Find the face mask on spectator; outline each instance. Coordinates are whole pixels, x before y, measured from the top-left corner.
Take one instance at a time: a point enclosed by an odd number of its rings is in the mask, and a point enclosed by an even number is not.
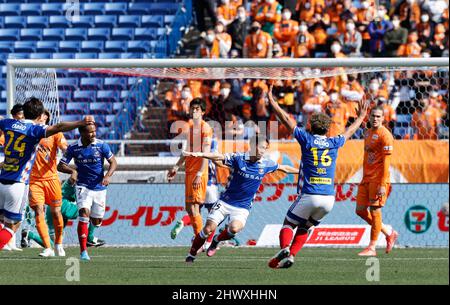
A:
[[[224,31],[224,30],[223,26],[216,26],[215,31],[217,33],[223,33]]]
[[[305,8],[305,9],[309,10],[311,7],[311,3],[310,2],[306,2],[304,6]]]
[[[353,23],[347,23],[346,28],[348,31],[354,31],[355,27],[355,24]]]
[[[183,90],[181,93],[181,95],[182,99],[186,99],[190,98],[191,94],[189,90]]]
[[[432,91],[431,94],[432,99],[433,98],[437,98],[438,96],[438,92],[436,91]]]
[[[429,15],[422,15],[421,17],[421,21],[424,23],[427,23],[429,20]]]
[[[414,0],[408,0],[406,1],[410,4],[412,4],[416,1]]]
[[[220,90],[220,94],[225,97],[225,98],[229,96],[230,92],[230,89],[228,88],[223,88]]]
[[[426,52],[425,52],[420,55],[424,58],[428,58],[432,56],[428,53]]]
[[[207,42],[212,43],[215,39],[215,35],[213,34],[208,34],[206,37]]]
[[[320,95],[323,91],[323,87],[321,86],[318,86],[314,87],[314,92],[316,95]]]
[[[400,26],[400,20],[393,20],[392,23],[395,28],[399,28]]]
[[[283,20],[290,20],[291,18],[291,13],[289,12],[284,12],[282,15]]]
[[[239,12],[238,16],[239,20],[243,22],[244,21],[247,19],[247,16],[245,12]]]
[[[270,4],[274,3],[275,0],[266,0],[266,2]]]
[[[307,32],[308,28],[306,25],[300,25],[299,27],[299,31],[303,33]]]
[[[334,102],[338,101],[338,93],[332,93],[330,96],[331,101]]]
[[[331,47],[331,52],[334,54],[336,54],[340,52],[341,50],[341,46],[338,44],[333,44]]]
[[[224,5],[229,5],[229,0],[221,0],[221,3]]]
[[[384,10],[378,10],[378,12],[377,12],[379,17],[383,19],[385,17],[386,13],[386,11]]]
[[[369,87],[371,91],[374,91],[375,92],[379,90],[379,84],[377,83],[370,83]]]
[[[366,1],[362,2],[362,5],[363,9],[368,9],[370,7],[370,3]]]

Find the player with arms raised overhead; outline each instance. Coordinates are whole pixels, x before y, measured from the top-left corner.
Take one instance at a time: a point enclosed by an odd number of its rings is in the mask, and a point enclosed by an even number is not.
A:
[[[55,252],[52,248],[47,225],[45,219],[44,205],[47,204],[51,211],[55,233],[55,248],[57,256],[65,256],[65,252],[62,245],[63,235],[63,218],[61,212],[62,197],[61,188],[61,184],[57,172],[57,153],[60,148],[64,153],[67,148],[67,141],[62,133],[58,133],[50,137],[42,139],[39,143],[36,155],[36,160],[31,172],[29,196],[29,204],[35,213],[36,227],[39,234],[43,242],[44,250],[39,255],[42,257],[50,257],[55,256]],[[40,123],[48,125],[51,118],[49,111],[45,110]]]
[[[186,173],[185,188],[185,195],[186,211],[190,218],[195,236],[201,231],[203,224],[202,217],[200,211],[200,207],[205,201],[208,182],[208,160],[182,155],[176,165],[168,172],[168,178],[169,182],[173,180],[180,166],[185,162]],[[192,120],[184,126],[183,136],[186,136],[188,141],[188,150],[191,152],[199,152],[208,153],[210,152],[213,133],[212,128],[203,119],[206,109],[206,104],[204,100],[197,98],[190,102],[190,112]]]
[[[78,234],[80,246],[80,256],[81,260],[88,261],[90,260],[87,250],[88,226],[90,220],[94,226],[100,227],[106,210],[106,192],[111,178],[117,167],[117,162],[108,144],[96,138],[96,125],[91,125],[79,129],[81,138],[75,143],[69,146],[66,152],[58,165],[58,171],[65,173],[70,174],[70,184],[76,184],[76,190],[77,204],[79,211]],[[105,175],[103,167],[105,158],[109,164],[109,169]],[[69,165],[72,159],[74,159],[76,170]]]
[[[28,195],[28,190],[29,176],[35,160],[36,147],[41,139],[46,137],[50,137],[55,134],[94,124],[93,116],[86,116],[84,120],[75,122],[64,122],[51,126],[44,126],[38,125],[44,112],[44,105],[39,99],[32,97],[23,106],[25,120],[6,119],[0,120],[0,129],[5,133],[5,158],[3,166],[0,173],[0,214],[2,214],[2,219],[0,222],[0,250],[6,245],[20,226],[23,216],[25,205]]]
[[[225,218],[229,217],[229,224],[227,229],[214,237],[210,246],[207,251],[207,256],[214,256],[219,242],[231,239],[244,228],[254,199],[264,177],[268,174],[278,170],[283,172],[292,174],[297,173],[297,169],[284,165],[280,165],[271,160],[264,158],[264,155],[269,146],[269,142],[265,136],[259,135],[250,140],[250,151],[246,153],[223,154],[217,153],[195,153],[185,152],[184,155],[188,156],[208,159],[217,162],[219,161],[231,169],[231,175],[226,191],[222,193],[219,201],[213,206],[211,211],[208,216],[207,222],[205,226],[195,238],[189,253],[186,259],[186,263],[192,263],[195,259],[198,251],[203,245],[209,236]]]
[[[299,195],[287,212],[279,237],[281,250],[269,261],[269,268],[288,268],[293,265],[295,256],[301,249],[306,242],[309,229],[314,226],[318,226],[324,217],[332,210],[335,200],[334,179],[338,150],[358,129],[366,116],[369,103],[361,100],[359,104],[358,117],[352,125],[341,135],[330,138],[326,137],[332,120],[328,115],[321,113],[312,114],[310,120],[310,131],[297,127],[295,123],[273,98],[271,85],[268,97],[270,103],[279,119],[292,133],[301,146],[301,160],[298,187],[297,191]],[[293,231],[297,228],[295,236]]]
[[[383,126],[384,115],[384,111],[382,107],[374,107],[370,112],[369,123],[370,127],[365,136],[364,147],[363,178],[358,188],[356,214],[371,225],[371,240],[368,248],[359,253],[360,256],[376,256],[376,245],[380,232],[384,233],[387,242],[386,253],[391,253],[399,234],[393,229],[390,234],[387,227],[382,222],[382,217],[381,208],[385,205],[388,193],[390,189],[390,174],[389,170],[393,148],[393,137],[391,133],[387,128]]]

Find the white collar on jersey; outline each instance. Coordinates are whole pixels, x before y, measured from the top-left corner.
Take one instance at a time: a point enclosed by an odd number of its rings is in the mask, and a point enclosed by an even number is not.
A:
[[[250,155],[249,151],[248,151],[244,153],[244,160],[249,162],[250,160]],[[262,163],[264,159],[264,157],[262,158],[255,163]]]
[[[84,146],[83,145],[80,137],[78,141],[78,146],[80,147]],[[96,138],[94,141],[94,142],[91,143],[87,146],[91,145],[99,143],[98,142]]]
[[[312,136],[317,137],[323,139],[327,138],[327,136],[323,135],[319,135],[315,134]]]

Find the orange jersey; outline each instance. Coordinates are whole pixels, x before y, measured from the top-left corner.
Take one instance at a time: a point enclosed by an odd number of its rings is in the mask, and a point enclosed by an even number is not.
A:
[[[421,140],[424,139],[432,139],[437,140],[437,127],[441,120],[441,115],[438,109],[433,107],[429,107],[423,112],[417,111],[413,113],[412,118],[412,127],[415,129],[416,133],[415,139]]]
[[[213,132],[211,127],[203,120],[200,127],[195,127],[192,119],[187,126],[188,130],[185,132],[188,138],[188,152],[203,152],[203,146],[208,144],[210,145],[212,141]],[[196,175],[201,169],[203,162],[203,158],[190,157],[186,157],[185,163],[186,165],[186,175]],[[208,175],[208,167],[204,168],[203,175]]]
[[[37,150],[35,162],[30,176],[30,184],[34,181],[42,181],[47,180],[58,179],[57,168],[57,154],[58,148],[62,150],[66,150],[68,145],[63,133],[58,133],[50,137],[41,139]]]
[[[0,146],[4,146],[5,142],[5,137],[3,133],[1,133],[0,138]]]
[[[251,34],[246,37],[244,45],[244,49],[247,48],[248,50],[248,58],[264,58],[268,57],[269,48],[271,48],[273,44],[273,41],[271,37],[268,33],[262,31],[258,34]]]
[[[361,183],[366,183],[370,182],[379,183],[385,183],[389,182],[389,175],[386,177],[387,181],[382,181],[384,168],[385,156],[393,153],[393,137],[391,133],[387,128],[383,126],[376,130],[369,129],[365,135],[364,146],[363,178]]]

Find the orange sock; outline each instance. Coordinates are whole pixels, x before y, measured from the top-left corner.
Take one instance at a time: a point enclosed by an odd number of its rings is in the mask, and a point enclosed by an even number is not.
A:
[[[53,214],[53,222],[55,233],[55,244],[62,244],[63,240],[63,231],[64,225],[63,218],[61,214],[58,215],[60,216],[54,216]]]
[[[203,227],[203,223],[201,214],[196,216],[190,216],[191,222],[194,232],[195,235],[199,234]]]
[[[372,221],[373,221],[372,217],[370,213],[367,209],[362,209],[364,210],[356,210],[356,214],[364,220],[370,225],[372,225]]]
[[[45,221],[45,218],[43,214],[36,216],[36,227],[39,234],[43,242],[44,247],[47,248],[51,248],[50,238],[49,236],[48,227]]]
[[[377,210],[370,211],[371,216],[373,220],[371,231],[371,244],[376,244],[377,241],[382,228],[382,217],[381,210],[379,209],[375,209]]]

